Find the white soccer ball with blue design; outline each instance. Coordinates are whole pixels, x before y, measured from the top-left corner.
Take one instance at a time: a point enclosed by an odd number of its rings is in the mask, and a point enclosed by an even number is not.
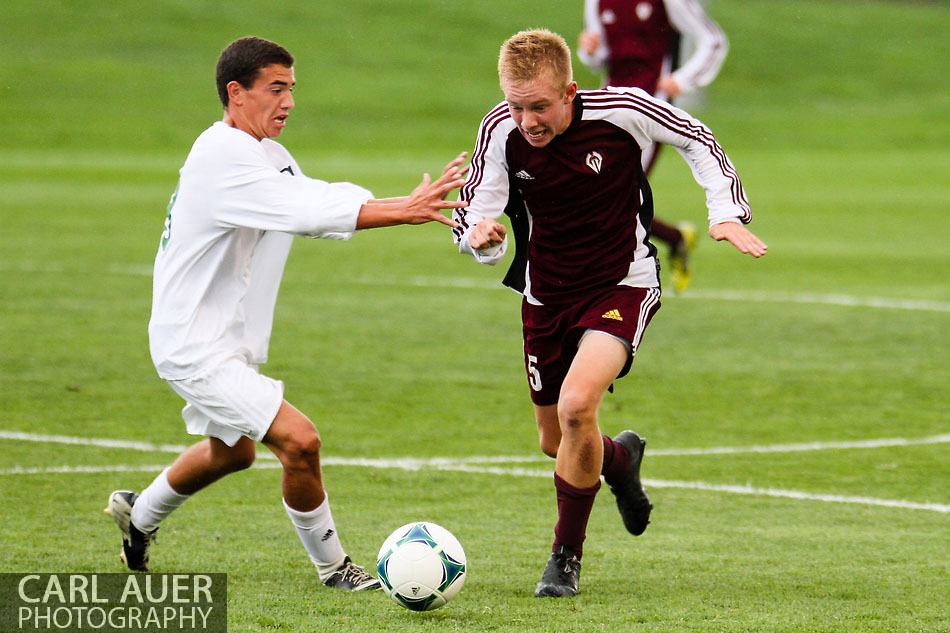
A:
[[[393,532],[385,541],[380,549],[377,560],[377,571],[383,590],[398,604],[413,611],[426,611],[439,608],[457,595],[464,583],[466,572],[466,558],[462,547],[456,538],[445,528],[431,522],[417,522],[404,525]]]

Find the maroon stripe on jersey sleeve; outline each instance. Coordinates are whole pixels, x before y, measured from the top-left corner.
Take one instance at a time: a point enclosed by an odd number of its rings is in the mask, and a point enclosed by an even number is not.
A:
[[[484,175],[484,162],[490,143],[491,137],[496,127],[503,121],[511,117],[506,104],[500,104],[485,116],[480,126],[471,162],[471,173],[460,191],[461,200],[470,201],[474,195],[474,191],[481,182]]]
[[[485,159],[493,132],[500,123],[510,118],[507,103],[501,103],[490,111],[483,119],[480,125],[470,165],[470,173],[465,183],[460,189],[459,200],[470,202],[474,197],[475,191],[483,180],[485,171],[484,167]],[[468,229],[469,225],[466,219],[468,211],[464,209],[456,213],[455,219],[459,222],[459,226],[453,230],[457,241],[460,237]]]
[[[583,95],[584,107],[591,110],[629,109],[646,116],[662,126],[679,135],[696,141],[708,148],[710,154],[719,166],[722,174],[730,181],[730,192],[733,203],[744,212],[740,218],[743,223],[751,222],[751,210],[743,188],[736,172],[709,129],[702,125],[678,116],[671,110],[662,106],[659,102],[645,99],[632,93],[607,91],[590,91]]]
[[[637,111],[677,134],[698,141],[709,149],[711,155],[718,164],[723,175],[731,181],[730,190],[733,203],[743,211],[742,222],[747,224],[751,219],[750,207],[737,174],[722,149],[718,144],[710,130],[704,126],[695,124],[690,120],[677,116],[674,112],[655,101],[651,101],[630,93],[619,93],[607,91],[597,91],[595,95],[585,96],[585,106],[594,109],[607,109],[615,107],[623,107]]]

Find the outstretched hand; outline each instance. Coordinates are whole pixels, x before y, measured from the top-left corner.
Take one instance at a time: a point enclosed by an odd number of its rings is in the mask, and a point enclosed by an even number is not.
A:
[[[446,165],[441,175],[436,181],[432,182],[429,173],[424,174],[421,182],[408,197],[406,207],[408,215],[406,223],[411,224],[420,224],[431,221],[437,221],[455,228],[457,223],[442,214],[442,209],[457,209],[466,207],[469,202],[461,201],[449,201],[444,198],[449,192],[462,186],[465,181],[464,177],[470,166],[460,167],[468,154],[464,152]]]
[[[767,249],[767,245],[742,225],[734,222],[722,222],[711,227],[708,234],[714,239],[718,241],[725,240],[729,242],[741,252],[746,253],[758,258],[766,254]]]

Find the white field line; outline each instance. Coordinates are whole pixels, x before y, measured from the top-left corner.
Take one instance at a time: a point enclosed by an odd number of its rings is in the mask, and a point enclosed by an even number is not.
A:
[[[711,484],[703,482],[685,482],[652,480],[644,479],[644,485],[660,488],[666,487],[749,495],[838,503],[865,505],[917,510],[926,510],[950,515],[950,505],[946,504],[913,502],[904,500],[896,500],[826,494],[820,494],[789,490],[782,490],[767,488],[760,488],[749,486]]]
[[[919,311],[950,312],[950,303],[937,301],[889,298],[885,297],[863,297],[844,294],[798,293],[755,291],[750,292],[736,291],[710,291],[694,290],[677,297],[687,299],[704,299],[749,302],[772,303],[815,304],[850,307],[897,309]]]
[[[754,446],[718,447],[687,449],[665,449],[649,450],[649,456],[675,456],[753,453],[777,453],[828,450],[844,450],[868,448],[878,448],[927,444],[950,443],[950,433],[918,438],[885,438],[869,440],[830,442],[818,442]]]
[[[144,442],[98,438],[91,438],[57,435],[48,435],[0,430],[0,439],[18,440],[41,443],[48,443],[72,445],[94,446],[108,448],[118,448],[146,452],[179,453],[187,449],[188,445],[155,444]]]
[[[939,312],[950,312],[950,302],[879,297],[864,297],[839,293],[802,293],[755,291],[713,291],[692,290],[682,295],[667,295],[666,299],[690,299],[769,303],[814,304],[853,307]],[[418,275],[395,278],[368,276],[360,277],[346,282],[364,285],[405,286],[438,288],[504,290],[499,280],[461,277],[443,277]],[[151,265],[110,265],[92,270],[83,270],[55,264],[22,262],[12,263],[0,261],[0,271],[51,273],[109,274],[139,276],[152,276]]]
[[[950,302],[924,300],[898,299],[883,297],[863,297],[838,293],[833,294],[750,291],[712,291],[693,290],[681,295],[666,295],[663,299],[674,298],[720,300],[746,302],[758,302],[831,305],[847,307],[860,307],[925,311],[950,312]],[[372,277],[357,278],[354,282],[366,285],[384,285],[388,286],[401,285],[446,288],[500,289],[504,288],[499,281],[459,277],[412,276],[400,279],[388,279]]]
[[[650,488],[674,488],[790,499],[930,511],[950,515],[950,505],[866,497],[810,493],[801,491],[760,488],[749,486],[713,484],[701,482],[643,479],[644,485]],[[428,469],[506,476],[549,478],[553,475],[551,470],[500,467],[458,463],[452,464],[445,460],[438,464],[427,464],[428,460],[403,459],[390,460],[327,458],[321,461],[326,465],[357,466],[384,469],[388,468],[415,471]],[[37,468],[13,468],[0,470],[0,475],[64,474],[76,474],[118,472],[160,472],[166,465],[115,465],[111,466],[68,466]],[[267,462],[262,464],[255,464],[254,469],[276,469],[282,467],[279,463]]]
[[[551,470],[483,465],[492,463],[533,462],[539,459],[532,457],[479,456],[466,458],[420,458],[384,459],[324,457],[322,464],[331,465],[398,469],[412,471],[428,469],[508,476],[535,477],[551,477]],[[863,497],[811,493],[799,491],[697,482],[643,479],[645,486],[656,488],[675,488],[792,499],[934,511],[950,515],[950,505]],[[747,452],[768,452],[888,447],[950,442],[950,434],[921,438],[897,438],[851,442],[816,443],[746,447],[652,451],[651,455],[693,455]],[[154,444],[105,439],[42,435],[16,432],[0,431],[0,438],[4,439],[128,449],[152,452],[180,452],[186,446]],[[14,467],[0,470],[0,475],[69,474],[116,472],[160,472],[165,465],[115,465],[111,466],[59,466],[34,468]],[[265,461],[254,466],[268,469],[281,468],[280,464],[274,461]],[[274,458],[270,455],[261,453],[259,457]]]

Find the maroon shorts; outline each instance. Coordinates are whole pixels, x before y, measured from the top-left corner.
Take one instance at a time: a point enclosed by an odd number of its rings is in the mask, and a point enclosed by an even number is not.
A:
[[[625,340],[631,344],[630,356],[618,378],[627,374],[646,327],[660,306],[660,289],[617,286],[572,304],[536,306],[523,300],[522,313],[526,369],[532,401],[540,407],[558,403],[560,389],[575,355],[581,338],[587,330],[601,331]]]

